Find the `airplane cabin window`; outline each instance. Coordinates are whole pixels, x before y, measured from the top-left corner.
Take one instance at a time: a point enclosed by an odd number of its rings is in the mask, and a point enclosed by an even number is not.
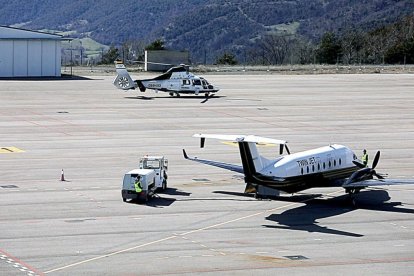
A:
[[[315,170],[315,168],[313,164],[312,166],[312,172],[316,171]]]
[[[307,173],[309,173],[309,167],[307,167]]]
[[[341,165],[341,157],[339,160],[339,165]]]
[[[325,169],[326,165],[325,167],[325,162],[323,162],[323,169]]]
[[[320,164],[318,162],[318,172],[320,169]]]
[[[329,169],[331,166],[331,161],[329,161],[328,163]]]
[[[303,166],[301,169],[301,173],[303,176]]]
[[[334,160],[334,166],[336,166],[336,160]]]

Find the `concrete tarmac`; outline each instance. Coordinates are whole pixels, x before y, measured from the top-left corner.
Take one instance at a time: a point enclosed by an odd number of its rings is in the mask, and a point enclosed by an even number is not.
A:
[[[184,147],[189,155],[232,163],[240,163],[237,147],[209,139],[201,150],[198,139],[191,137],[194,133],[249,134],[287,140],[291,151],[295,152],[335,143],[347,145],[360,155],[365,147],[372,159],[378,149],[382,151],[377,171],[395,178],[414,178],[414,76],[410,74],[336,75],[285,75],[240,73],[206,75],[207,80],[222,87],[216,96],[208,99],[192,96],[172,97],[162,93],[117,90],[112,84],[113,76],[95,76],[79,80],[54,80],[0,81],[0,275],[272,275],[279,273],[286,275],[414,275],[414,186],[392,186],[365,190],[357,196],[357,208],[353,208],[343,190],[338,188],[312,189],[293,195],[286,195],[276,200],[258,200],[242,194],[244,188],[243,177],[235,173],[185,160],[181,154]],[[139,158],[145,154],[166,156],[169,160],[169,189],[146,205],[122,202],[121,185],[123,174],[138,165]],[[264,146],[259,149],[268,158],[278,155],[278,147]],[[62,169],[66,181],[60,181]]]

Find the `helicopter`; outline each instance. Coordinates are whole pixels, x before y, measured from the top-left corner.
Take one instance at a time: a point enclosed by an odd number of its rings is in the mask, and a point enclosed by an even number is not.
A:
[[[172,67],[162,74],[152,79],[132,80],[123,62],[118,60],[115,63],[117,75],[113,82],[113,83],[118,89],[127,90],[139,88],[140,92],[145,92],[147,88],[157,91],[168,92],[170,96],[175,96],[180,97],[180,94],[191,94],[198,95],[203,92],[207,99],[211,94],[219,91],[218,87],[210,83],[204,78],[189,72],[184,64]]]

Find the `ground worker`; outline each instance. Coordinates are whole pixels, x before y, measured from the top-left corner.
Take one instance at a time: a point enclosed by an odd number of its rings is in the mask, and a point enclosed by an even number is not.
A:
[[[362,162],[365,166],[366,168],[368,164],[368,155],[366,151],[366,148],[365,150],[364,148],[363,153],[361,160]]]
[[[140,193],[142,192],[142,188],[141,184],[140,179],[141,178],[137,177],[135,182],[134,184],[136,193]]]

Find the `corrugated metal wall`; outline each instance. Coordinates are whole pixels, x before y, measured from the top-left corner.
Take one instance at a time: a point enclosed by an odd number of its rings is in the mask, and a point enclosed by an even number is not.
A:
[[[0,39],[0,77],[24,77],[57,76],[61,76],[61,40],[33,39]]]

